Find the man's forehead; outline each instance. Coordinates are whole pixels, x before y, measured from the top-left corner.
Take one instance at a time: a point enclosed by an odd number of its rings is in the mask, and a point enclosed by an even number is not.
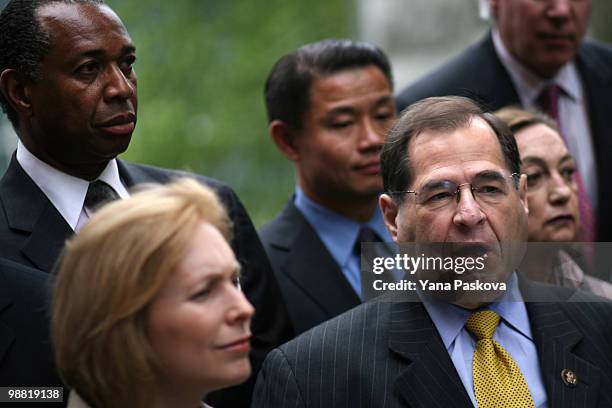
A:
[[[54,41],[54,37],[67,39],[72,38],[95,40],[99,37],[101,32],[116,32],[127,39],[131,44],[131,40],[124,25],[112,9],[104,4],[84,3],[85,4],[56,2],[40,7],[37,11],[37,16],[43,29],[48,33],[52,42]]]
[[[452,130],[427,130],[414,137],[408,147],[408,152],[412,169],[413,179],[416,183],[437,178],[449,179],[458,178],[469,178],[483,171],[497,171],[504,172],[508,170],[498,139],[489,125],[483,120],[475,117],[468,125]]]

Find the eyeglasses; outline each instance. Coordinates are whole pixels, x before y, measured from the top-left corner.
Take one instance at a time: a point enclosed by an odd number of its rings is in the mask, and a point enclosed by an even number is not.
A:
[[[418,191],[412,190],[389,192],[390,195],[414,194],[416,200],[416,204],[424,207],[429,210],[439,210],[453,205],[453,209],[459,201],[462,189],[468,186],[473,198],[481,205],[494,206],[503,203],[507,198],[512,188],[518,189],[519,173],[514,173],[509,176],[505,176],[495,171],[488,171],[479,174],[469,183],[456,184],[456,183],[448,180],[434,181],[426,184],[423,188]]]

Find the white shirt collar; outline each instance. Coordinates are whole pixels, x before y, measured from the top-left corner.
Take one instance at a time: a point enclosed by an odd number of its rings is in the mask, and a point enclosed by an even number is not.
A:
[[[507,70],[516,88],[523,105],[529,107],[535,107],[537,98],[545,87],[550,84],[556,84],[561,87],[564,93],[576,102],[581,104],[583,96],[582,87],[580,83],[580,78],[575,63],[572,61],[564,65],[552,79],[544,79],[534,73],[513,57],[503,43],[498,30],[495,27],[492,31],[493,44],[496,52],[502,63]]]
[[[18,162],[33,181],[43,192],[73,230],[76,230],[77,224],[82,211],[85,197],[89,185],[88,181],[69,175],[58,170],[37,158],[18,140],[16,157]],[[98,178],[111,186],[122,199],[130,196],[121,182],[116,159],[112,159]]]

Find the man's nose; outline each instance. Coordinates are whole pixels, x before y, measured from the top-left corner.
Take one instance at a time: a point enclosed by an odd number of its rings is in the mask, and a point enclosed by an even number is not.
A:
[[[117,66],[111,64],[107,74],[108,77],[104,93],[106,101],[110,101],[114,99],[128,99],[134,96],[136,84],[124,74],[124,72]]]
[[[546,13],[549,18],[558,19],[566,19],[571,13],[573,5],[571,0],[549,0],[547,6]]]
[[[360,130],[359,141],[359,148],[362,150],[367,150],[373,149],[381,150],[384,140],[384,131],[378,123],[373,118],[365,117],[362,121],[362,125]]]
[[[457,202],[453,218],[453,222],[458,226],[470,228],[479,225],[485,220],[486,216],[476,199],[472,191],[472,187],[468,184],[465,184],[458,187],[457,196]]]

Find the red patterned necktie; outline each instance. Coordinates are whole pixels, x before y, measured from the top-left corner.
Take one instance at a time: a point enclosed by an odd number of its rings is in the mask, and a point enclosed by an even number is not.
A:
[[[595,216],[593,212],[593,207],[584,185],[583,179],[577,167],[574,175],[578,188],[578,192],[580,219],[581,227],[578,236],[579,241],[592,242],[596,240],[595,221]],[[565,141],[566,137],[561,130],[558,106],[559,94],[563,91],[557,84],[552,84],[544,88],[537,100],[537,102],[545,113],[553,119],[557,124],[560,133]]]

